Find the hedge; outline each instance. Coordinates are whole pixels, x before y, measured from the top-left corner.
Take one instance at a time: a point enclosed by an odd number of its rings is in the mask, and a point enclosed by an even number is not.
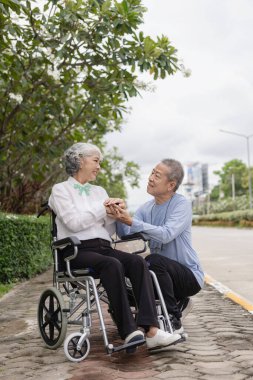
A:
[[[0,253],[0,283],[9,283],[17,280],[30,278],[36,274],[41,272],[48,268],[52,262],[52,256],[50,248],[50,221],[48,217],[40,217],[39,219],[34,216],[24,216],[0,213],[0,244],[1,248]]]
[[[193,225],[202,225],[225,226],[248,227],[253,227],[253,210],[241,210],[237,211],[219,213],[215,213],[211,214],[201,215],[194,216],[193,221]]]

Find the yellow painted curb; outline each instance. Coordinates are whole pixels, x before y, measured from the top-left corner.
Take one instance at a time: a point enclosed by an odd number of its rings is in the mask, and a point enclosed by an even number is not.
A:
[[[238,304],[245,309],[250,313],[253,314],[253,304],[249,301],[244,298],[219,282],[217,281],[207,274],[205,274],[205,282],[209,285],[213,287],[221,293],[227,298],[231,299],[234,302]]]

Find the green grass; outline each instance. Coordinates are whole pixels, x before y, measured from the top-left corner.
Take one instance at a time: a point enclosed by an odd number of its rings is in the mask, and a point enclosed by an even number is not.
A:
[[[14,287],[14,284],[0,284],[0,298]]]

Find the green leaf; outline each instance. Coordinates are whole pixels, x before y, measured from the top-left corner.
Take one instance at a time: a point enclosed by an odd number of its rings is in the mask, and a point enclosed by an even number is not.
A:
[[[140,42],[143,42],[144,40],[144,36],[142,31],[140,32],[139,33],[139,38]]]
[[[149,37],[145,37],[144,42],[144,52],[148,55],[154,50],[155,46],[155,44],[153,40]]]
[[[111,6],[111,0],[105,0],[103,3],[101,8],[102,12],[103,13],[107,13],[109,10]]]

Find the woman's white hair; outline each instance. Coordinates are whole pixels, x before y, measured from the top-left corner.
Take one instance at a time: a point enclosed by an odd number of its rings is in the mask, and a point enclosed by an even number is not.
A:
[[[67,174],[71,176],[72,176],[79,171],[80,167],[80,158],[82,158],[89,157],[94,155],[98,155],[99,159],[102,160],[102,154],[99,148],[96,146],[92,144],[88,143],[75,143],[69,148],[64,152],[65,169]]]

